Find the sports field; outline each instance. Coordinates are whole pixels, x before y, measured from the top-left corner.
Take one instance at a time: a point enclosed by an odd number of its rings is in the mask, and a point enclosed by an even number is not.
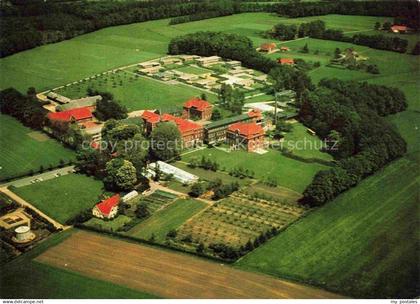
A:
[[[243,151],[224,152],[215,148],[210,148],[202,150],[183,156],[182,160],[187,162],[194,157],[199,159],[203,156],[219,163],[220,167],[228,171],[234,168],[241,167],[254,171],[256,179],[263,180],[270,178],[276,179],[279,185],[301,193],[312,180],[313,176],[320,170],[328,167],[315,163],[305,163],[283,156],[280,151],[269,150],[268,153],[261,155],[254,153],[250,153]]]
[[[154,294],[166,298],[306,298],[337,298],[341,296],[321,290],[280,280],[263,275],[238,270],[191,256],[157,249],[102,236],[97,234],[79,231],[56,246],[51,248],[36,258],[37,262],[73,271],[86,276]],[[113,258],[109,258],[109,251],[113,251]]]
[[[64,223],[82,211],[88,208],[92,208],[95,204],[101,200],[100,195],[104,193],[103,184],[101,181],[79,174],[69,174],[56,178],[18,188],[11,189],[14,192],[49,216],[61,223]]]
[[[3,266],[0,275],[0,297],[4,299],[15,299],[20,298],[35,299],[104,299],[108,298],[115,299],[133,299],[156,298],[156,297],[146,293],[100,280],[81,275],[68,269],[58,268],[36,262],[34,258],[49,248],[58,244],[70,236],[75,231],[72,229],[61,233],[53,235],[45,241],[37,245],[34,249]]]
[[[0,180],[18,175],[27,173],[32,169],[35,173],[42,165],[46,170],[50,165],[54,167],[60,165],[60,160],[67,162],[74,159],[75,155],[73,151],[66,148],[56,141],[43,133],[26,128],[18,121],[12,117],[0,114],[0,176]]]
[[[164,242],[166,238],[166,234],[171,230],[176,229],[191,217],[205,208],[208,204],[192,199],[179,199],[167,207],[155,213],[148,219],[131,229],[128,233],[131,236],[147,240],[153,236],[155,237],[155,241],[160,242]]]
[[[418,247],[420,243],[417,227],[419,212],[419,191],[420,181],[416,164],[404,158],[387,167],[383,172],[367,179],[358,186],[297,222],[278,236],[241,259],[237,264],[239,268],[268,273],[285,278],[291,278],[327,287],[355,297],[384,298],[410,298],[417,295],[420,269],[418,263]]]

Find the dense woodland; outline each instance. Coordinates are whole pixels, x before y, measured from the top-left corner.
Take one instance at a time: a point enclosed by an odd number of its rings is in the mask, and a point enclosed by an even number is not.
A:
[[[106,0],[100,1],[90,1],[86,0],[74,1],[15,0],[1,1],[0,10],[0,27],[1,31],[0,44],[0,56],[3,57],[44,44],[61,41],[106,27],[166,18],[172,18],[171,23],[173,24],[237,13],[258,11],[278,13],[283,16],[296,17],[332,14],[387,16],[396,17],[398,21],[416,29],[419,29],[419,5],[415,0],[394,2],[390,1],[338,1],[306,2],[294,1],[278,3],[267,1],[225,0],[214,1],[200,0],[183,0],[119,1]]]

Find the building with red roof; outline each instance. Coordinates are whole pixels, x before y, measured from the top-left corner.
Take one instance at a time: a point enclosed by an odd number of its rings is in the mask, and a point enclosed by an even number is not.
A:
[[[208,102],[199,98],[193,98],[184,103],[183,108],[183,119],[187,119],[210,120],[212,113],[213,105]]]
[[[293,58],[278,58],[278,63],[280,63],[282,65],[294,65],[295,63]]]
[[[258,149],[263,149],[265,146],[265,141],[264,137],[265,133],[262,126],[254,122],[246,123],[248,122],[239,122],[231,125],[229,127],[226,134],[227,143],[229,144],[232,149],[243,149],[249,152],[252,152]]]
[[[200,125],[191,121],[185,120],[185,119],[168,114],[164,114],[160,117],[162,122],[174,122],[177,126],[179,131],[180,131],[183,143],[183,147],[186,148],[192,147],[203,143],[204,136],[203,127]]]
[[[83,122],[91,120],[93,117],[92,111],[92,107],[80,107],[82,108],[77,108],[61,112],[51,112],[47,114],[47,118],[51,121],[72,122]]]
[[[113,218],[117,215],[119,202],[120,202],[120,196],[121,195],[117,194],[113,196],[102,201],[95,206],[92,210],[93,217],[94,216],[100,218],[112,219]]]
[[[141,118],[143,121],[145,129],[145,133],[150,134],[152,131],[160,121],[160,115],[156,113],[149,111],[145,110],[141,116]]]
[[[290,51],[290,48],[285,46],[282,46],[280,49],[281,52],[285,52]]]
[[[412,29],[405,25],[392,25],[391,27],[391,31],[395,33],[405,33],[411,31]]]
[[[270,53],[277,49],[277,47],[275,43],[265,43],[261,44],[259,49],[257,49],[261,52],[265,52]]]

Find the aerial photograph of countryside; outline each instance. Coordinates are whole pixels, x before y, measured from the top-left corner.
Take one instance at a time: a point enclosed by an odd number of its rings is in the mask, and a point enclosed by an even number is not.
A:
[[[256,303],[272,300],[299,303],[419,303],[420,291],[420,0],[0,0],[0,298],[3,303],[45,304],[59,300],[84,303],[97,299],[118,303],[129,301],[224,301],[239,303],[246,299]]]

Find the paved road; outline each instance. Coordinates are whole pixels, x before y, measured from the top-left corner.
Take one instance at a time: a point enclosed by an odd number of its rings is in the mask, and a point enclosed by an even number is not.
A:
[[[52,179],[58,177],[55,175],[59,174],[61,176],[66,175],[73,172],[74,168],[74,166],[69,166],[61,168],[39,174],[23,178],[9,182],[0,185],[0,187],[6,187],[10,186],[21,187],[28,185],[30,185],[33,180],[42,178],[42,180],[47,180]]]
[[[47,220],[51,223],[58,229],[67,229],[71,227],[72,226],[65,226],[56,221],[31,204],[25,200],[9,190],[7,187],[2,187],[1,189],[0,187],[0,192],[2,192],[11,198],[19,204],[25,207],[27,207],[31,209]]]

